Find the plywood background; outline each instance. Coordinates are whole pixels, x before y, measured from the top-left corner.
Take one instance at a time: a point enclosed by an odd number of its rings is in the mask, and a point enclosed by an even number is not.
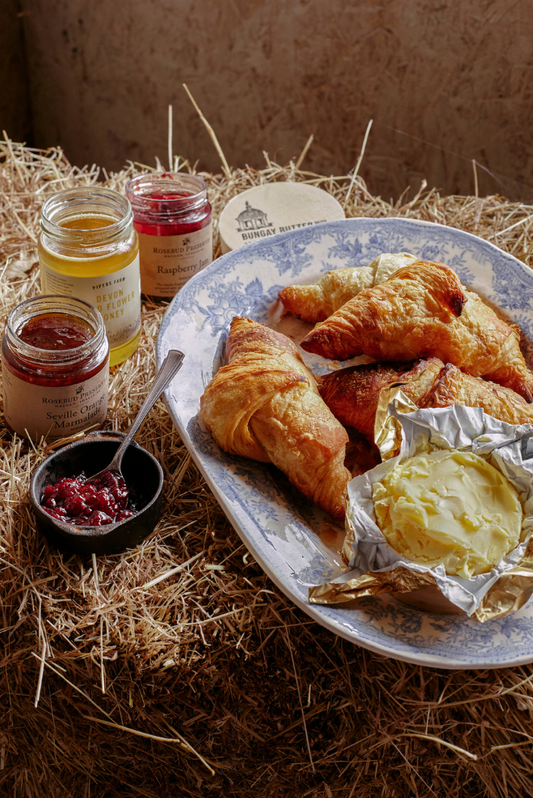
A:
[[[410,184],[416,190],[422,178],[447,193],[475,193],[475,159],[479,193],[499,192],[513,199],[533,200],[531,131],[533,127],[533,0],[525,0],[257,0],[43,0],[18,0],[28,70],[34,141],[39,146],[63,145],[69,158],[79,165],[95,162],[119,170],[128,158],[153,165],[156,154],[167,163],[167,107],[172,103],[174,151],[212,172],[220,169],[220,159],[181,85],[186,83],[215,130],[230,165],[262,166],[264,149],[281,164],[299,155],[311,133],[315,137],[304,165],[321,174],[345,174],[355,165],[369,120],[374,120],[361,171],[373,192],[394,198]]]

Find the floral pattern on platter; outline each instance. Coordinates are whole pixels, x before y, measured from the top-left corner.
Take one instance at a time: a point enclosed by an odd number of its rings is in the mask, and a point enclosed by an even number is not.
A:
[[[309,505],[273,467],[221,453],[199,417],[200,395],[224,359],[224,344],[233,315],[244,315],[282,331],[298,342],[310,327],[281,313],[276,293],[287,284],[315,282],[330,269],[367,265],[382,252],[410,252],[419,258],[444,262],[454,268],[466,286],[476,291],[522,329],[525,355],[531,368],[533,351],[533,272],[513,257],[473,235],[442,225],[402,218],[356,218],[302,228],[246,245],[221,257],[185,284],[169,307],[161,325],[157,349],[159,363],[170,348],[178,348],[187,353],[179,376],[165,392],[169,410],[185,443],[232,524],[259,563],[283,592],[320,624],[351,641],[382,654],[418,664],[446,668],[505,667],[533,661],[533,600],[518,612],[501,619],[481,624],[459,615],[433,615],[412,608],[387,595],[338,606],[308,605],[308,587],[334,577],[343,570],[336,543],[343,534],[324,514]],[[339,365],[302,353],[307,364],[316,373],[323,373]]]

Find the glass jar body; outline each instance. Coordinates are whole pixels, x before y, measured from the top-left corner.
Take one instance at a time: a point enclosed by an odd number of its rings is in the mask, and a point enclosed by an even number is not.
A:
[[[212,262],[213,254],[212,227],[212,213],[204,181],[196,176],[178,173],[154,173],[133,178],[126,186],[126,194],[132,206],[134,217],[134,225],[139,237],[141,281],[142,293],[147,296],[162,299],[171,299],[190,277]]]
[[[11,432],[38,442],[42,438],[49,440],[71,436],[90,427],[102,426],[107,416],[109,366],[109,345],[102,315],[92,306],[83,300],[58,295],[52,296],[45,295],[27,300],[16,307],[9,315],[1,347],[5,424]]]
[[[78,297],[95,306],[102,315],[111,347],[110,364],[115,365],[130,356],[138,346],[141,329],[141,304],[138,238],[133,226],[133,217],[129,201],[119,193],[102,187],[68,189],[53,196],[45,202],[41,215],[41,233],[39,241],[39,255],[43,293]]]

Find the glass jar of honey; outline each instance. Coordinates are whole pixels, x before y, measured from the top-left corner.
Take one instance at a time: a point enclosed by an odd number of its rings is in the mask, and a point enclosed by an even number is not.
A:
[[[108,396],[109,362],[109,345],[102,316],[98,310],[85,301],[72,297],[46,295],[26,300],[13,309],[8,318],[1,348],[5,425],[11,432],[38,442],[42,437],[51,440],[68,436],[94,426],[101,426],[106,419]]]
[[[212,262],[213,254],[212,225],[212,213],[205,182],[197,176],[180,173],[153,173],[132,178],[126,186],[126,194],[131,203],[134,216],[134,225],[139,237],[142,293],[148,297],[171,299],[189,278]]]
[[[42,289],[44,294],[59,294],[83,299],[98,309],[102,315],[110,344],[110,366],[120,363],[134,352],[138,345],[141,331],[141,308],[140,275],[137,234],[133,228],[133,214],[128,199],[116,191],[98,186],[62,190],[48,199],[42,208],[39,253]]]

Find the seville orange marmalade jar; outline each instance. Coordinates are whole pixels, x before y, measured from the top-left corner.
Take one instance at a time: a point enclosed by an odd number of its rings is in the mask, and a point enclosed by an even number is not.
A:
[[[42,208],[39,247],[42,289],[44,294],[59,294],[83,299],[97,308],[102,315],[110,344],[110,366],[121,363],[135,351],[139,343],[141,328],[141,308],[140,275],[137,234],[133,228],[133,216],[131,206],[127,198],[115,191],[102,187],[90,186],[61,191],[48,199]]]
[[[2,343],[2,369],[5,424],[10,431],[33,440],[62,438],[103,423],[107,413],[109,364],[109,345],[102,316],[94,307],[82,300],[61,296],[42,296],[26,300],[17,306],[9,315]]]

